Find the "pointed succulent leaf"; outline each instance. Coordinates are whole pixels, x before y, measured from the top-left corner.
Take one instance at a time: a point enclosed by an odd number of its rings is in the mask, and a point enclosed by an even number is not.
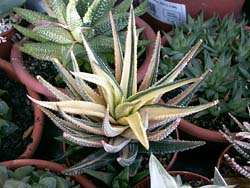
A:
[[[200,46],[202,42],[202,40],[199,40],[195,45],[181,60],[175,67],[176,68],[172,69],[170,73],[169,73],[156,83],[156,85],[160,85],[165,83],[169,83],[173,82],[180,73],[185,67],[188,63],[193,57]]]
[[[169,174],[167,172],[165,169],[154,155],[151,153],[149,161],[149,165],[150,179],[151,188],[177,188],[179,187],[176,182],[174,178]]]
[[[114,13],[118,13],[126,11],[130,8],[132,1],[133,0],[125,0],[127,1],[123,1],[113,8],[112,12]]]
[[[60,109],[59,110],[59,111],[63,118],[64,118],[68,121],[74,124],[74,126],[80,129],[81,129],[81,131],[89,133],[96,135],[105,135],[103,130],[102,129],[100,124],[95,124],[92,122],[85,120],[77,118],[73,116],[71,116],[67,114]]]
[[[130,144],[125,147],[127,148],[124,148],[121,152],[120,158],[119,156],[117,159],[117,161],[121,166],[126,167],[124,166],[129,166],[133,164],[137,156],[138,150],[138,145],[136,144]]]
[[[41,27],[36,27],[32,30],[36,33],[41,36],[41,37],[53,42],[61,44],[70,44],[74,42],[74,40],[70,32],[67,30],[61,27],[49,26],[39,26]]]
[[[97,150],[97,151],[93,153],[88,156],[83,160],[75,165],[74,165],[69,169],[65,170],[64,173],[66,175],[74,175],[83,173],[85,169],[92,169],[99,168],[106,165],[110,163],[116,159],[116,155],[105,152],[105,150],[101,149],[102,150]]]
[[[159,85],[154,87],[151,87],[147,89],[137,93],[134,95],[128,98],[127,101],[130,102],[136,100],[140,100],[140,104],[135,107],[134,110],[137,110],[146,103],[156,98],[157,98],[165,93],[173,90],[191,83],[195,82],[201,78],[195,78],[193,79],[186,80],[182,81],[179,81],[175,83]]]
[[[137,47],[138,37],[136,33],[135,18],[133,8],[131,7],[129,19],[128,24],[128,29],[126,37],[126,41],[125,50],[124,60],[120,84],[125,96],[129,97],[137,92]]]
[[[133,112],[134,107],[138,105],[140,102],[140,100],[134,100],[136,101],[128,102],[120,103],[117,107],[116,105],[115,112],[115,118],[118,119],[122,118],[123,117],[127,116]]]
[[[57,18],[60,23],[65,24],[66,24],[66,6],[63,0],[50,0],[50,6],[53,12],[55,17]]]
[[[23,35],[30,38],[40,42],[47,42],[48,40],[44,38],[30,29],[28,29],[19,25],[15,24],[13,24],[14,28]]]
[[[134,113],[127,117],[123,117],[117,121],[124,125],[129,125],[139,142],[147,149],[149,148],[149,143],[147,138],[146,131],[143,125],[140,114],[138,112],[134,112]]]
[[[120,137],[114,137],[116,138],[111,138],[108,143],[103,140],[104,141],[101,141],[102,144],[105,151],[109,153],[116,153],[122,150],[130,141],[131,140]]]
[[[85,101],[89,101],[104,105],[104,101],[103,97],[102,97],[91,88],[83,79],[76,77],[75,78],[76,82],[78,86],[80,93],[82,97]],[[80,72],[80,70],[75,56],[73,52],[71,50],[71,56],[72,64],[74,72]]]
[[[83,20],[84,26],[88,27],[92,26],[101,18],[108,14],[108,12],[113,6],[116,0],[108,0],[110,1],[102,0],[94,0],[92,4],[88,7],[88,9],[83,18]]]
[[[121,101],[123,97],[123,93],[119,85],[119,84],[113,75],[111,70],[110,69],[95,53],[90,47],[90,46],[84,36],[82,35],[84,45],[88,55],[91,66],[93,71],[96,75],[101,76],[107,79],[109,83],[110,84],[112,85],[114,92],[114,97],[116,100],[116,104]]]
[[[45,20],[52,21],[56,21],[56,19],[41,13],[26,9],[22,8],[14,8],[14,11],[24,19],[28,22],[34,24],[35,24],[41,21]]]
[[[43,107],[53,110],[58,110],[58,107],[63,111],[67,113],[77,114],[82,115],[88,115],[103,118],[105,113],[105,107],[101,105],[89,102],[73,100],[69,101],[50,102],[39,101],[29,96],[28,96],[30,100]]]
[[[160,57],[161,41],[160,32],[158,32],[157,35],[155,45],[154,52],[149,65],[147,71],[145,75],[148,75],[146,76],[145,76],[140,86],[139,91],[145,90],[155,83],[157,78],[159,63]]]
[[[192,84],[186,89],[178,95],[175,97],[169,100],[168,100],[167,104],[174,105],[182,105],[186,106],[190,101],[195,93],[199,88],[201,83],[206,77],[211,70],[210,69],[208,70],[204,73],[202,74],[200,78],[202,78],[198,80]]]
[[[146,13],[148,6],[148,0],[144,0],[143,2],[138,5],[135,9],[135,14],[136,16],[140,16]]]
[[[169,139],[165,139],[165,140],[158,142],[150,142],[150,145],[149,150],[145,150],[145,148],[141,147],[139,149],[139,153],[150,153],[148,152],[157,153],[155,154],[163,153],[167,154],[168,153],[172,153],[184,151],[196,148],[197,147],[199,147],[205,144],[205,142],[201,141],[188,141]]]
[[[99,137],[98,136],[95,140],[91,140],[90,137],[86,138],[82,138],[78,135],[80,134],[72,134],[64,132],[63,135],[64,138],[76,144],[81,146],[90,147],[101,148],[102,146],[102,144]]]
[[[95,34],[98,35],[104,34],[106,35],[111,34],[111,26],[110,19],[108,17],[104,17],[93,26],[95,31]],[[129,18],[129,13],[125,12],[121,12],[119,13],[114,13],[113,16],[114,21],[116,28],[117,31],[119,31],[123,29],[127,26],[128,16]]]
[[[44,60],[48,60],[49,62],[52,58],[61,59],[62,57],[62,52],[65,48],[63,45],[50,42],[38,43],[30,42],[26,42],[21,48],[20,46],[21,51],[34,57],[38,59]]]
[[[179,118],[176,120],[168,126],[167,126],[164,128],[158,131],[153,131],[155,132],[148,133],[148,137],[149,141],[159,141],[164,139],[174,131],[177,127],[179,124],[180,120]]]
[[[109,18],[110,16],[110,21],[112,28],[112,32],[114,44],[114,48],[115,62],[115,74],[116,80],[120,81],[121,79],[123,64],[123,54],[121,45],[120,40],[118,34],[116,30],[115,23],[111,12],[110,11]]]
[[[42,76],[37,76],[37,80],[51,92],[57,99],[62,100],[72,100],[72,98],[71,98],[65,94],[64,93],[53,86],[48,82],[41,77]]]
[[[115,125],[114,126],[110,124],[109,117],[109,107],[107,107],[106,110],[105,116],[103,120],[102,127],[102,129],[105,134],[105,136],[110,137],[114,137],[119,135],[123,133],[128,127],[129,126],[125,126]]]
[[[113,114],[114,110],[114,102],[113,89],[111,84],[103,77],[93,74],[81,72],[77,72],[75,73],[71,73],[75,76],[78,77],[87,81],[95,84],[101,87],[101,92],[102,92],[106,102],[110,107],[110,113]]]
[[[143,113],[143,111],[147,111],[149,115],[149,120],[160,120],[171,119],[171,120],[186,116],[190,115],[197,112],[204,110],[213,106],[217,105],[219,101],[215,101],[206,104],[195,106],[184,107],[182,106],[171,106],[164,104],[147,105],[145,106],[140,109],[140,113]]]
[[[66,11],[66,17],[67,23],[69,26],[71,31],[75,30],[77,28],[82,26],[83,24],[80,16],[77,11],[76,6],[78,0],[70,0],[67,6]]]

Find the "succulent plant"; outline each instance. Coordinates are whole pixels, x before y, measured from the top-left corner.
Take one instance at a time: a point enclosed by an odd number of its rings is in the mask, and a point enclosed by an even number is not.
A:
[[[1,139],[6,137],[15,131],[19,127],[12,122],[11,121],[11,110],[8,105],[4,100],[0,98],[0,147],[1,145]],[[2,90],[0,88],[0,97],[6,93],[8,91]]]
[[[13,11],[13,8],[18,7],[24,4],[26,0],[1,0],[0,5],[0,18],[4,18],[6,16],[12,11]]]
[[[12,170],[8,169],[4,166],[0,166],[0,188],[21,188],[19,187],[26,188],[36,187],[43,188],[80,188],[80,186],[75,184],[70,178],[65,178],[47,170],[39,170],[34,168],[36,167],[28,166],[20,167],[12,171]]]
[[[203,15],[201,14],[196,21],[189,16],[187,23],[182,26],[177,26],[174,28],[172,38],[169,34],[165,34],[168,42],[168,46],[164,47],[162,51],[162,62],[160,65],[159,75],[164,75],[166,71],[175,66],[193,44],[199,39],[203,39],[203,44],[195,58],[194,57],[184,71],[184,75],[190,78],[196,77],[206,70],[211,68],[212,72],[201,85],[197,96],[193,102],[197,102],[202,103],[213,100],[220,100],[220,103],[218,107],[214,107],[196,114],[196,117],[210,113],[215,116],[218,116],[230,112],[236,116],[240,117],[249,118],[247,111],[247,104],[250,99],[249,85],[250,75],[250,63],[249,47],[250,31],[245,29],[246,21],[242,20],[240,23],[236,23],[232,15],[221,20],[217,17],[213,17],[205,22],[203,19]]]
[[[52,12],[50,16],[29,10],[18,8],[14,9],[17,13],[30,23],[34,25],[34,29],[28,29],[18,25],[14,25],[16,29],[23,34],[33,40],[27,42],[22,46],[21,50],[26,53],[36,58],[44,60],[51,60],[51,58],[56,58],[64,61],[65,65],[70,59],[70,55],[69,51],[73,50],[78,60],[78,64],[83,64],[86,60],[87,55],[83,45],[82,44],[82,40],[81,33],[84,33],[85,36],[90,42],[95,51],[102,55],[108,52],[113,52],[113,43],[111,35],[111,25],[109,21],[108,14],[109,10],[113,12],[117,30],[120,31],[127,26],[128,10],[132,0],[124,1],[115,7],[116,0],[107,0],[103,1],[97,0],[69,0],[67,3],[62,0],[51,0],[50,5]],[[137,7],[135,11],[138,16],[142,14],[146,11],[146,1]],[[144,41],[141,45],[145,45],[149,43]],[[83,66],[87,67],[86,62]],[[121,32],[121,38],[123,38]]]
[[[97,152],[93,153],[78,164],[65,172],[67,174],[74,174],[83,172],[87,168],[99,167],[116,159],[123,166],[127,166],[131,165],[140,158],[140,154],[148,152],[161,153],[166,153],[180,151],[193,148],[204,144],[204,142],[177,141],[166,137],[177,127],[181,117],[189,115],[216,105],[218,101],[209,102],[209,103],[197,106],[186,106],[195,91],[209,71],[207,71],[199,77],[193,79],[174,81],[178,75],[188,63],[202,42],[200,41],[196,44],[172,71],[161,79],[156,81],[161,44],[160,43],[160,34],[158,31],[154,53],[145,77],[139,87],[137,87],[137,49],[138,35],[136,32],[134,11],[131,7],[126,38],[125,54],[123,54],[113,18],[112,14],[110,14],[114,44],[115,63],[116,67],[114,74],[100,57],[96,55],[83,32],[82,39],[88,55],[89,61],[94,74],[79,71],[79,67],[73,52],[71,53],[73,72],[69,73],[58,60],[53,59],[54,63],[68,87],[67,94],[60,91],[40,77],[37,79],[56,96],[59,101],[40,101],[30,98],[34,102],[41,106],[44,112],[57,126],[63,130],[63,136],[68,140],[82,146],[97,148]],[[172,99],[165,104],[160,104],[159,102],[163,94],[184,86],[191,84],[188,88]]]
[[[241,174],[247,178],[250,178],[250,168],[249,164],[250,160],[250,150],[249,146],[250,142],[250,123],[248,122],[244,122],[242,123],[236,119],[233,115],[229,114],[231,117],[237,124],[241,130],[242,131],[235,134],[237,135],[233,135],[224,125],[224,132],[221,131],[222,135],[227,139],[229,143],[231,143],[233,147],[241,156],[243,161],[246,160],[246,162],[241,162],[241,164],[238,163],[236,159],[236,162],[235,159],[229,156],[229,154],[225,154],[224,156],[229,165],[233,168],[232,169]]]
[[[149,164],[150,178],[151,184],[151,188],[193,188],[189,185],[185,184],[183,184],[180,176],[174,177],[171,176],[165,169],[158,160],[153,154],[151,154]],[[236,187],[232,185],[228,186],[212,185],[206,185],[204,186],[199,187],[202,188],[231,188]]]

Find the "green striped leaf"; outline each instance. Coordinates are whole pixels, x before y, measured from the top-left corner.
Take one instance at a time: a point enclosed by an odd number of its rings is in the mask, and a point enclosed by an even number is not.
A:
[[[35,27],[33,30],[34,32],[38,34],[42,37],[53,42],[60,44],[70,44],[74,42],[74,38],[72,36],[70,32],[65,29],[61,27],[51,26],[42,26],[38,27]]]
[[[70,28],[71,31],[75,30],[77,28],[81,27],[83,23],[82,22],[81,18],[77,11],[76,6],[77,0],[70,0],[67,6],[66,11],[66,17],[67,23]]]
[[[55,16],[58,20],[60,23],[65,24],[66,24],[66,6],[63,0],[50,0],[50,6]]]
[[[55,21],[58,21],[56,19],[41,13],[26,9],[20,8],[14,8],[14,11],[24,19],[28,22],[34,24],[38,23],[39,22],[45,20],[54,22],[53,21],[57,22]]]

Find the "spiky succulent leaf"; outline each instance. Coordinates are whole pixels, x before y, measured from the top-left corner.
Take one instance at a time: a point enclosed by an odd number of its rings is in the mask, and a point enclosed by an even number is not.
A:
[[[36,12],[34,11],[22,8],[14,8],[14,11],[24,19],[28,22],[34,24],[36,24],[37,23],[45,20],[50,21],[56,21],[56,19],[41,13]]]
[[[125,97],[129,97],[137,92],[137,47],[138,37],[136,33],[135,21],[133,9],[131,7],[130,14],[128,25],[128,30],[126,38],[126,44],[125,48],[124,61],[121,78],[121,87],[124,93]]]
[[[48,40],[42,37],[41,36],[30,29],[28,29],[19,25],[13,24],[14,28],[19,32],[25,36],[40,42],[47,42]]]
[[[107,15],[109,9],[110,11],[116,0],[94,0],[90,7],[88,9],[86,13],[83,18],[83,23],[85,27],[93,26],[99,19],[105,15]]]
[[[62,52],[65,48],[65,46],[63,45],[50,42],[38,43],[30,42],[26,42],[21,48],[20,46],[21,51],[30,55],[38,59],[46,60],[50,60],[54,58],[61,59],[61,54]]]
[[[44,38],[50,41],[60,44],[70,44],[74,42],[74,40],[70,32],[65,29],[61,27],[49,26],[39,26],[41,27],[36,27],[32,30],[36,33],[43,38]]]
[[[57,18],[60,23],[64,24],[68,23],[66,21],[66,5],[64,1],[62,0],[50,0],[50,6],[56,18]]]

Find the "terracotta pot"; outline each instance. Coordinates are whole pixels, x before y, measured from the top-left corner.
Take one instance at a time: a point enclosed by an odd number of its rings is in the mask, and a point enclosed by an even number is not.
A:
[[[14,169],[25,166],[34,166],[39,169],[48,169],[54,172],[62,174],[62,171],[66,170],[67,168],[66,166],[56,163],[48,161],[35,159],[17,159],[19,160],[16,160],[1,162],[0,165],[3,165],[10,169]],[[77,176],[72,176],[73,179],[80,184],[82,188],[96,188],[96,186],[88,179],[84,176],[80,175],[75,175]]]
[[[34,109],[34,120],[33,129],[31,137],[32,137],[32,142],[28,144],[25,150],[19,157],[20,158],[31,158],[34,154],[40,142],[43,130],[44,116],[44,115],[41,110],[40,110],[36,104],[32,103],[32,105]],[[9,77],[14,79],[18,81],[14,71],[12,68],[11,64],[9,62],[2,60],[0,60],[0,69],[2,69]],[[41,100],[39,95],[28,87],[26,87],[28,94],[32,97],[38,100]]]
[[[32,90],[36,91],[38,93],[43,95],[52,100],[54,100],[55,99],[53,94],[48,91],[42,84],[37,81],[37,79],[32,76],[26,69],[23,64],[23,60],[22,53],[19,49],[19,47],[21,47],[25,41],[24,39],[14,44],[11,51],[11,63],[14,70],[19,80],[25,85],[29,87],[32,86]],[[154,44],[150,44],[147,48],[146,54],[147,54],[145,59],[141,66],[139,67],[138,72],[138,82],[142,80],[146,72],[152,56],[154,48]],[[143,32],[142,37],[147,40],[155,40],[156,36],[156,35],[150,26],[144,21],[140,18],[136,16],[136,23],[137,27],[141,27],[145,28]]]
[[[189,14],[193,17],[197,17],[203,10],[204,14],[204,18],[207,19],[211,18],[214,15],[218,15],[222,19],[225,15],[229,15],[234,14],[234,15],[236,19],[239,15],[241,11],[244,4],[244,0],[191,0],[161,0],[156,2],[160,3],[164,3],[163,4],[167,2],[177,3],[177,5],[184,5],[186,8],[186,15]],[[144,19],[156,30],[154,31],[160,30],[164,30],[167,32],[171,29],[171,25],[161,21],[160,20],[155,18],[149,14],[148,13],[144,15],[143,16],[143,20]],[[182,14],[180,12],[176,13],[175,10],[170,10],[172,11],[168,11],[168,13],[173,13],[170,15],[173,15],[177,17],[178,17]],[[156,7],[156,11],[157,13],[157,9]]]
[[[177,152],[175,153],[174,153],[170,161],[169,160],[169,164],[165,166],[166,170],[170,170],[173,166],[177,158],[178,154]],[[67,166],[70,167],[73,165],[69,158],[70,157],[66,157],[66,160],[65,158]],[[65,153],[67,150],[67,144],[65,143],[63,143],[63,152]],[[175,135],[176,139],[179,139],[179,133],[177,128],[175,131]]]
[[[184,171],[169,171],[169,174],[173,176],[175,176],[180,175],[182,179],[182,180],[191,181],[201,181],[207,184],[212,184],[212,181],[206,177],[192,172]],[[150,188],[150,178],[148,177],[146,178],[134,186],[133,188]]]

